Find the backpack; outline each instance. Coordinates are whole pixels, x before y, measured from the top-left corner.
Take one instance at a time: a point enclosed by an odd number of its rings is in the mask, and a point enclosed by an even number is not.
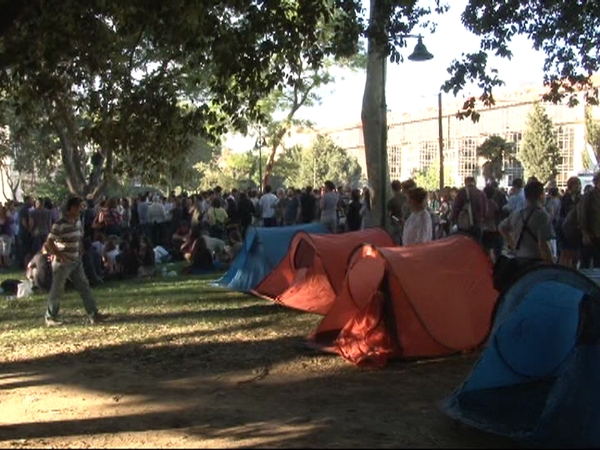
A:
[[[18,290],[18,285],[21,284],[21,280],[13,279],[6,279],[0,283],[0,286],[5,294],[12,295],[16,295]]]
[[[515,256],[511,257],[502,254],[496,261],[493,268],[493,284],[495,289],[499,292],[503,292],[522,272],[535,265],[540,263],[540,261],[531,259],[523,259]],[[527,217],[522,216],[523,222],[523,226],[521,230],[514,249],[516,253],[521,245],[524,234],[528,232],[537,242],[537,238],[528,227],[529,221],[536,210],[534,209],[529,213]]]
[[[459,230],[464,231],[471,230],[475,223],[474,221],[473,210],[471,200],[471,196],[470,191],[468,187],[465,188],[466,194],[466,200],[463,206],[458,215],[457,220],[457,226]]]

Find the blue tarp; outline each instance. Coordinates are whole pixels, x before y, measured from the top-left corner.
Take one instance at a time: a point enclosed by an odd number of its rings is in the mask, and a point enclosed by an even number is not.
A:
[[[489,432],[508,436],[528,445],[562,447],[600,447],[600,290],[597,284],[581,274],[559,266],[544,266],[527,271],[500,297],[490,336],[485,350],[468,378],[442,407],[454,419]]]
[[[262,228],[250,227],[247,232],[243,246],[230,268],[221,279],[215,281],[214,284],[234,290],[248,292],[255,288],[281,261],[285,256],[295,234],[300,231],[323,234],[328,232],[327,228],[320,223],[311,223],[294,226]]]

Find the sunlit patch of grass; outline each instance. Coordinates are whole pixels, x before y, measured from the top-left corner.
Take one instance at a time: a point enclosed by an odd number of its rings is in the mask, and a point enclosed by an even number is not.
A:
[[[0,347],[4,350],[0,355],[0,362],[29,359],[54,354],[69,354],[97,348],[116,348],[125,344],[146,348],[177,345],[186,346],[208,342],[248,342],[289,337],[302,338],[314,329],[319,317],[286,309],[260,298],[211,286],[214,276],[181,276],[106,282],[93,290],[100,311],[111,315],[105,324],[92,326],[87,323],[84,309],[78,294],[72,290],[67,291],[61,304],[61,315],[65,323],[62,327],[46,328],[43,320],[47,294],[35,294],[29,298],[9,300],[0,296]],[[9,278],[23,278],[21,273],[0,274],[0,281]]]

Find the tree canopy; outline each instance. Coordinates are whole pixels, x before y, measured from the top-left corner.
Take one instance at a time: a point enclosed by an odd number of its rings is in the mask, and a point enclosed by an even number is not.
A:
[[[469,82],[475,82],[482,91],[478,99],[472,97],[465,102],[463,116],[477,120],[479,116],[475,109],[477,99],[485,105],[494,104],[493,89],[504,84],[498,71],[488,66],[488,55],[493,54],[508,58],[512,58],[511,41],[516,35],[525,35],[531,40],[534,49],[545,52],[544,75],[543,81],[548,89],[543,99],[554,102],[566,100],[572,105],[579,104],[578,92],[583,92],[585,100],[591,104],[598,104],[598,88],[594,87],[591,78],[600,68],[599,36],[598,29],[600,22],[600,2],[591,1],[553,0],[548,1],[530,0],[510,0],[499,2],[492,0],[470,0],[462,16],[463,26],[481,38],[480,52],[463,54],[460,59],[455,60],[449,69],[450,78],[443,86],[444,91],[456,94]]]
[[[477,147],[477,156],[484,158],[486,161],[483,166],[483,174],[486,181],[490,180],[499,181],[503,175],[503,163],[506,159],[515,154],[515,145],[506,141],[505,139],[497,135],[491,135],[481,145]]]
[[[591,147],[592,152],[595,157],[595,164],[590,156],[586,151],[583,152],[586,169],[590,170],[595,168],[600,160],[600,122],[596,119],[594,117],[590,109],[586,107],[585,116],[585,128],[586,144]]]
[[[439,157],[428,167],[420,171],[415,171],[412,177],[417,185],[418,186],[423,188],[430,192],[439,190],[440,184],[440,168]],[[454,186],[454,181],[451,171],[449,167],[444,167],[444,184],[447,186]]]
[[[329,1],[256,2],[251,0],[212,2],[184,0],[153,4],[141,1],[92,0],[88,2],[69,0],[32,1],[15,8],[2,24],[0,40],[0,101],[12,105],[16,113],[27,120],[30,128],[49,126],[58,140],[70,190],[79,193],[96,193],[115,173],[148,174],[189,151],[197,136],[216,143],[228,128],[244,130],[249,120],[262,118],[258,102],[275,89],[291,83],[299,61],[310,67],[319,67],[325,55],[333,51],[331,44],[316,46],[323,31],[319,24],[338,20]],[[102,158],[102,180],[87,175],[91,171],[89,156],[97,152]],[[99,182],[98,186],[91,185],[92,178]]]
[[[275,189],[282,187],[304,188],[308,186],[317,187],[329,180],[338,185],[357,187],[364,181],[361,168],[356,158],[347,154],[345,150],[338,146],[328,137],[319,135],[309,147],[303,147],[298,145],[287,148],[280,154],[270,184]],[[258,166],[259,162],[259,155],[254,151],[250,150],[243,153],[234,153],[224,148],[220,156],[215,155],[213,160],[209,163],[201,163],[194,166],[202,174],[200,189],[208,189],[217,185],[229,190],[235,187],[239,188],[258,187],[260,183]],[[263,169],[267,159],[267,155],[262,154]]]
[[[387,177],[384,170],[387,157],[382,130],[386,129],[383,61],[401,62],[407,34],[421,27],[436,28],[431,15],[447,10],[449,2],[416,0],[370,0],[368,14],[361,0],[225,0],[221,1],[175,0],[167,2],[100,0],[24,0],[20,2],[3,1],[0,23],[0,104],[8,105],[30,130],[47,130],[47,137],[59,150],[38,152],[60,156],[71,192],[97,194],[112,177],[122,174],[150,175],[174,160],[184,160],[198,136],[214,143],[230,128],[244,132],[252,121],[267,122],[259,102],[274,91],[297,87],[300,66],[317,71],[330,56],[353,56],[359,51],[360,37],[368,40],[367,72],[362,111],[369,179],[376,192],[385,192]],[[490,53],[510,58],[512,38],[525,34],[546,55],[544,83],[549,87],[546,100],[578,103],[577,90],[584,90],[586,102],[598,103],[598,92],[589,79],[600,67],[598,24],[600,20],[600,3],[591,1],[549,0],[470,0],[462,16],[463,26],[481,38],[480,51],[457,58],[449,69],[449,79],[442,89],[456,94],[471,81],[481,88],[481,95],[466,101],[462,115],[477,119],[476,101],[493,104],[493,89],[502,84],[501,75],[487,65]],[[93,172],[90,157],[94,154],[101,156],[101,170]]]
[[[557,173],[558,166],[561,161],[560,151],[557,142],[554,125],[541,104],[536,103],[528,117],[527,126],[518,156],[524,167],[527,176],[534,176],[543,183],[554,179]]]

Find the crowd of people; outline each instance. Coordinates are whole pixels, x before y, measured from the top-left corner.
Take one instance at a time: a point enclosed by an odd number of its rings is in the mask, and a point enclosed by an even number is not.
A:
[[[415,185],[413,180],[392,183],[393,196],[387,205],[392,223],[392,233],[399,244],[411,244],[428,241],[456,232],[469,234],[480,242],[495,263],[503,267],[510,262],[510,270],[514,272],[540,262],[561,264],[568,267],[582,269],[600,267],[600,172],[593,177],[593,184],[583,188],[579,177],[571,177],[562,192],[552,182],[545,185],[534,177],[529,178],[526,183],[521,179],[515,179],[508,192],[492,182],[481,190],[476,187],[475,178],[467,177],[462,188],[448,188],[429,194]]]
[[[199,274],[226,268],[239,251],[249,226],[277,227],[320,221],[332,234],[370,228],[372,210],[370,189],[349,189],[326,180],[321,189],[276,189],[266,186],[262,195],[253,189],[224,191],[220,187],[197,194],[167,195],[145,193],[132,198],[107,198],[98,202],[70,200],[61,210],[49,199],[25,198],[22,204],[8,202],[0,208],[0,267],[9,267],[12,263],[23,269],[36,287],[51,292],[47,318],[54,318],[59,292],[54,292],[53,278],[60,277],[59,284],[70,282],[81,291],[87,308],[93,316],[95,308],[82,279],[92,287],[110,278],[148,277],[157,274],[157,263],[185,261],[184,274]],[[479,190],[473,177],[467,177],[463,187],[428,192],[410,179],[403,182],[396,180],[391,183],[392,194],[386,206],[389,231],[398,245],[412,245],[438,239],[453,233],[466,233],[478,240],[497,264],[507,252],[513,255],[512,261],[524,265],[541,261],[577,268],[600,267],[600,173],[584,191],[578,177],[569,178],[564,192],[551,185],[545,186],[535,178],[514,180],[508,192],[492,182]],[[74,219],[81,226],[81,249],[71,250],[81,264],[81,270],[58,272],[52,263],[74,242],[69,241],[69,232],[75,234]],[[72,222],[64,223],[70,207]],[[56,240],[64,239],[59,250]]]
[[[274,227],[319,221],[332,233],[360,230],[371,226],[371,189],[349,189],[326,180],[321,189],[279,189],[275,192],[267,185],[261,196],[255,189],[223,191],[220,187],[194,195],[141,194],[134,198],[110,198],[97,202],[88,199],[81,213],[83,233],[83,260],[86,273],[92,286],[111,277],[152,276],[156,271],[156,262],[188,261],[187,273],[199,273],[225,267],[237,255],[249,225]],[[600,237],[600,202],[592,185],[583,192],[578,177],[570,178],[563,192],[554,186],[544,186],[533,177],[525,185],[522,179],[515,179],[509,192],[492,183],[479,190],[473,177],[467,177],[463,187],[428,192],[410,179],[403,182],[396,180],[391,183],[392,195],[386,206],[389,230],[399,246],[431,241],[458,231],[470,234],[480,241],[495,261],[510,247],[518,257],[551,261],[574,267],[600,266],[600,256],[595,244]],[[51,200],[26,197],[20,206],[10,202],[0,208],[0,267],[8,267],[12,263],[31,272],[49,264],[44,243],[61,214]],[[47,290],[49,277],[43,277],[38,284]]]
[[[156,272],[155,262],[186,260],[192,272],[221,268],[234,258],[250,225],[272,227],[319,221],[332,233],[360,230],[371,226],[371,193],[369,189],[349,189],[326,180],[321,189],[279,189],[275,192],[267,185],[262,196],[252,189],[224,192],[220,187],[197,194],[165,195],[147,193],[132,198],[109,198],[96,202],[88,199],[81,213],[86,272],[92,285],[107,277],[149,276]],[[474,178],[467,176],[463,188],[447,188],[429,193],[411,180],[391,182],[392,195],[386,206],[389,220],[388,227],[397,244],[408,245],[440,238],[457,231],[470,234],[480,241],[496,261],[508,246],[519,256],[557,262],[574,267],[599,266],[600,260],[595,243],[600,234],[599,202],[593,185],[583,191],[578,177],[569,178],[564,192],[553,186],[544,186],[532,177],[525,185],[522,179],[515,179],[509,192],[492,183],[481,189],[476,187]],[[35,268],[46,253],[44,246],[52,226],[60,217],[59,209],[51,200],[26,197],[20,206],[10,201],[0,208],[0,267],[7,267],[13,263],[22,268]]]

